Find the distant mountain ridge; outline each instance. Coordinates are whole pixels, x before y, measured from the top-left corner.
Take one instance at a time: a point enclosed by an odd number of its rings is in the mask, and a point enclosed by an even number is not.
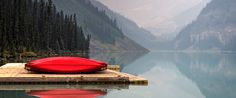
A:
[[[115,12],[114,12],[111,10],[109,8],[98,1],[94,0],[90,0],[93,5],[97,7],[98,7],[99,10],[104,11],[105,11],[105,12],[111,19],[115,19],[119,28],[123,31],[124,35],[125,35],[139,44],[144,47],[150,50],[155,49],[155,45],[153,44],[156,44],[157,38],[151,33],[145,29],[140,27],[134,22],[123,16]]]
[[[149,51],[124,35],[122,31],[117,25],[116,20],[110,19],[103,11],[99,11],[97,7],[93,6],[89,0],[53,0],[56,6],[58,6],[58,9],[62,10],[66,13],[74,14],[74,12],[77,16],[78,25],[80,25],[86,33],[92,35],[91,39],[90,50],[93,51]]]
[[[236,43],[235,45],[236,39],[236,5],[236,1],[234,0],[212,0],[202,11],[196,20],[184,28],[178,35],[174,41],[174,48],[180,50],[184,49],[185,50],[217,50],[232,51],[236,51]]]

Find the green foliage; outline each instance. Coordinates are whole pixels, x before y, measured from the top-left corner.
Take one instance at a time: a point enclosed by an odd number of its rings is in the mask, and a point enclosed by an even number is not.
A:
[[[15,53],[16,50],[20,53],[23,51],[31,51],[35,52],[48,51],[58,52],[59,51],[89,51],[89,45],[90,37],[87,38],[84,36],[82,28],[77,26],[76,15],[68,15],[63,13],[63,11],[57,12],[56,8],[53,4],[51,0],[45,1],[47,0],[43,0],[37,1],[39,0],[0,0],[0,49],[3,53],[3,50],[9,51],[11,53]],[[28,53],[31,55],[32,53]]]

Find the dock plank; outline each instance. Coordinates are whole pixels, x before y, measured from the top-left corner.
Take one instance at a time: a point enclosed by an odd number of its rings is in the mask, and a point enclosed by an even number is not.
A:
[[[116,64],[116,66],[109,67],[111,68],[116,70],[110,70],[108,66],[108,68],[107,70],[94,73],[90,74],[47,74],[37,73],[30,71],[25,70],[24,67],[25,63],[9,63],[0,67],[0,83],[67,83],[86,84],[126,84],[141,85],[145,85],[148,83],[146,79],[128,74],[126,73],[118,72],[117,70],[118,68]]]

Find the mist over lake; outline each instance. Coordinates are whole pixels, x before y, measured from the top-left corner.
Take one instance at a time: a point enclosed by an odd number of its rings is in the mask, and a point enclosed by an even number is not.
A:
[[[10,83],[0,82],[0,98],[5,98],[99,98],[236,98],[236,27],[236,0],[0,0],[0,81],[4,79]],[[43,71],[48,68],[53,68],[64,72],[66,68],[70,65],[71,70],[76,68],[81,69],[77,65],[87,68],[91,65],[83,66],[89,63],[83,61],[89,60],[99,66],[103,63],[103,68],[95,68],[100,70],[89,73],[64,73],[58,74],[52,73],[48,73],[29,71],[30,68],[24,65],[25,63],[44,58],[48,61],[48,57],[58,57],[66,61],[61,63],[58,59],[47,65]],[[55,83],[42,84],[29,82],[38,79],[45,81],[49,78],[53,80]],[[32,75],[30,80],[26,83],[14,83],[14,81],[20,81],[30,74],[42,77],[36,78]],[[83,75],[88,75],[93,81],[86,84],[79,84],[79,80],[88,82]],[[65,60],[66,57],[75,57],[84,63]],[[59,83],[59,76],[67,77],[66,83]],[[10,76],[16,76],[18,78],[9,82]],[[22,68],[20,72],[13,68]],[[104,72],[110,70],[110,75]],[[72,75],[82,75],[79,78]],[[39,63],[38,68],[43,67]],[[60,67],[52,67],[53,64]],[[135,84],[131,84],[133,78]],[[19,72],[22,76],[15,74]],[[7,67],[11,71],[6,71]],[[117,77],[112,77],[112,75],[117,75]],[[115,67],[110,69],[107,67]],[[129,79],[128,83],[125,79]],[[53,77],[46,76],[53,75]],[[73,81],[76,83],[69,83]]]

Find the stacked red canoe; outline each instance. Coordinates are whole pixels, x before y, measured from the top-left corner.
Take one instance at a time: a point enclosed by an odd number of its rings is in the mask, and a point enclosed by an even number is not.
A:
[[[29,62],[25,65],[25,69],[32,71],[40,72],[55,73],[87,73],[99,71],[105,70],[107,68],[107,64],[103,62],[89,59],[76,57],[48,57],[50,58],[45,58],[31,61]]]

